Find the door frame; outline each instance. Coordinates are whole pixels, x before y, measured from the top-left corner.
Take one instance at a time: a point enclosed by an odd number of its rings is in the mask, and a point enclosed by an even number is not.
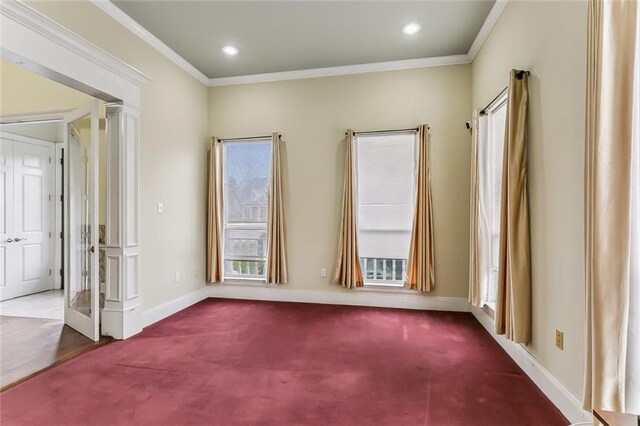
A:
[[[63,211],[59,207],[59,197],[61,193],[61,188],[58,184],[61,171],[58,167],[59,162],[58,157],[59,150],[57,145],[62,145],[62,143],[24,136],[1,130],[0,131],[0,138],[17,142],[52,148],[52,167],[53,191],[52,198],[53,205],[49,228],[52,233],[50,248],[50,255],[49,264],[52,270],[51,278],[53,281],[53,289],[61,289],[61,283],[59,269],[62,266],[57,262],[61,246],[57,243],[60,241],[59,236],[58,221],[61,217]]]
[[[138,262],[139,256],[139,187],[139,142],[138,127],[140,112],[140,91],[151,79],[144,74],[25,4],[15,0],[3,0],[0,4],[0,16],[2,23],[0,42],[0,58],[111,104],[107,109],[107,248],[105,306],[102,312],[101,333],[121,340],[142,331],[142,300],[139,290]]]

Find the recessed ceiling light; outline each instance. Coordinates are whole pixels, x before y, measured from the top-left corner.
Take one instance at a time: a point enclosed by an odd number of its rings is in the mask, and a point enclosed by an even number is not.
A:
[[[416,33],[420,31],[422,26],[416,23],[411,23],[406,25],[405,25],[402,30],[404,34],[411,35]]]
[[[226,46],[221,50],[226,54],[232,56],[238,55],[239,51],[236,47],[230,46]]]

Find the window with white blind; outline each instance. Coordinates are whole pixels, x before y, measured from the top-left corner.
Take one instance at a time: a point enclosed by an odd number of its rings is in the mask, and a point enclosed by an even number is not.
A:
[[[362,271],[365,285],[402,285],[406,276],[408,254],[414,214],[417,148],[415,132],[400,132],[398,133],[380,133],[358,134],[355,138],[357,193],[357,213],[359,252]]]
[[[249,278],[260,279],[266,277],[267,228],[268,185],[271,165],[271,139],[223,141],[223,171],[224,249],[224,278]]]
[[[503,160],[507,104],[507,97],[505,93],[487,112],[487,154],[488,160],[487,187],[485,203],[487,210],[487,223],[490,231],[488,244],[489,252],[489,269],[488,273],[486,303],[493,307],[496,302],[499,259],[499,250],[500,232]]]

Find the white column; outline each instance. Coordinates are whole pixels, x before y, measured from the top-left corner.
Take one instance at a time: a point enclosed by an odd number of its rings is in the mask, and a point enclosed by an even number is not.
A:
[[[106,107],[107,119],[106,141],[107,145],[107,180],[106,250],[105,305],[102,311],[101,326],[101,333],[118,339],[126,339],[142,330],[142,309],[139,291],[139,176],[139,143],[138,132],[139,114],[137,109],[126,105],[115,105]]]

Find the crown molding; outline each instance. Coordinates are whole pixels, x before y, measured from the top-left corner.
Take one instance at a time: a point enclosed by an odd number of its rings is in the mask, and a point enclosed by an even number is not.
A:
[[[140,88],[151,80],[148,76],[100,48],[84,39],[20,1],[0,1],[0,16],[10,19],[67,49],[85,58],[107,70],[121,77]]]
[[[190,63],[146,29],[109,0],[91,0],[93,4],[134,34],[144,41],[204,85],[208,84],[208,77],[198,70]]]
[[[412,69],[472,63],[506,6],[509,0],[496,0],[492,8],[470,48],[467,54],[383,62],[300,70],[248,75],[214,78],[208,78],[191,64],[114,4],[109,0],[91,0],[96,6],[196,79],[208,87],[213,87],[244,84],[324,77]]]
[[[468,55],[471,61],[473,61],[488,37],[491,31],[497,22],[502,13],[506,7],[509,0],[496,0],[492,8],[469,50]]]
[[[426,58],[404,60],[373,63],[310,69],[240,76],[217,78],[209,79],[208,86],[211,87],[279,81],[347,75],[378,72],[404,70],[420,68],[465,64],[472,63],[466,53],[461,55],[456,55]]]

